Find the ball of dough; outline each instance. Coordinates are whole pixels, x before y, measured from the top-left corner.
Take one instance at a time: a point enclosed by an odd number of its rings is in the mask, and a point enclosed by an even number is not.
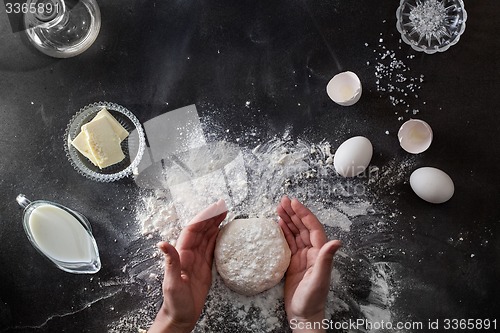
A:
[[[290,263],[291,252],[281,229],[279,225],[270,219],[253,218],[249,219],[235,219],[224,226],[220,231],[217,238],[214,255],[217,270],[227,286],[234,291],[243,295],[252,296],[271,288],[280,282]]]

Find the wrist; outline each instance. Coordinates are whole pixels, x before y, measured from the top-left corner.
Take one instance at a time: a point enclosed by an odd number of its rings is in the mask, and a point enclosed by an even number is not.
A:
[[[173,320],[168,314],[163,307],[162,307],[158,313],[152,325],[148,331],[148,333],[190,333],[195,326],[185,323],[178,323]]]
[[[322,312],[306,317],[296,316],[289,318],[289,324],[291,329],[293,333],[318,333],[325,332],[324,321],[325,318],[324,311],[320,311]]]
[[[147,332],[148,333],[189,333],[193,330],[191,328],[180,326],[174,323],[170,322],[162,322],[155,319],[155,320],[150,328]]]

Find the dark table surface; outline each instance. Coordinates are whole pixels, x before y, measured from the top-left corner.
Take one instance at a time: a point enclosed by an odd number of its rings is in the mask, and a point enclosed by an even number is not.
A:
[[[403,161],[409,157],[399,146],[395,134],[403,121],[416,116],[432,125],[436,139],[429,150],[415,157],[413,167],[432,165],[445,170],[455,182],[456,193],[448,203],[433,206],[417,198],[406,182],[411,170],[393,184],[394,191],[379,192],[379,200],[398,212],[396,225],[392,229],[392,241],[369,258],[375,260],[384,254],[387,262],[397,262],[399,268],[391,278],[401,285],[390,310],[401,320],[427,321],[438,319],[500,319],[498,278],[500,265],[499,224],[500,105],[500,8],[496,0],[465,1],[468,17],[466,30],[458,44],[445,52],[431,55],[417,52],[401,42],[394,17],[399,1],[341,0],[299,1],[146,1],[112,0],[99,2],[102,13],[102,31],[93,46],[80,56],[62,60],[49,58],[31,47],[22,33],[12,33],[5,10],[0,10],[0,185],[0,332],[105,332],[126,313],[145,306],[146,291],[139,282],[132,288],[128,284],[129,276],[121,270],[137,247],[152,246],[147,240],[136,236],[134,209],[140,190],[131,178],[111,183],[92,182],[78,174],[67,161],[63,147],[63,134],[70,117],[83,106],[103,99],[129,107],[142,122],[187,105],[195,104],[201,120],[209,118],[217,134],[234,143],[252,127],[264,138],[289,131],[294,138],[331,142],[333,148],[352,135],[368,136],[376,149],[372,164],[382,167],[393,159]],[[95,275],[72,275],[54,268],[37,253],[27,240],[21,225],[22,211],[14,201],[19,192],[31,198],[56,201],[83,213],[91,220],[104,267]],[[380,90],[391,80],[375,77],[387,49],[408,66],[407,77],[423,77],[415,96],[402,96],[408,105],[392,105],[390,92]],[[363,98],[355,105],[346,109],[331,102],[324,89],[332,76],[347,69],[358,74],[363,84]],[[137,323],[122,323],[121,331],[134,332]],[[390,253],[390,248],[406,249],[408,255]],[[360,244],[352,241],[345,246],[353,250]],[[243,140],[237,144],[252,146]]]

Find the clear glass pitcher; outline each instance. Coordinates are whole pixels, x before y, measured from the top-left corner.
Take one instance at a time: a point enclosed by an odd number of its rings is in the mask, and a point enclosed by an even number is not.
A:
[[[28,0],[26,6],[29,10],[24,13],[24,21],[27,35],[30,42],[40,51],[52,57],[61,58],[66,58],[75,56],[80,54],[89,48],[94,42],[98,36],[101,24],[101,19],[100,10],[96,0]]]
[[[59,204],[44,200],[30,201],[23,194],[19,194],[16,199],[20,206],[24,208],[23,219],[23,226],[29,240],[36,249],[63,271],[80,274],[90,274],[98,272],[101,268],[101,264],[97,245],[92,233],[91,227],[89,221],[81,214]]]

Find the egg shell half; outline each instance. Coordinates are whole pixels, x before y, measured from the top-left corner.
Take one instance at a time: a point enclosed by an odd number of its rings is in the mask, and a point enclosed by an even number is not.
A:
[[[373,147],[371,143],[367,138],[360,136],[356,136],[347,140],[340,145],[334,155],[334,165],[336,172],[344,177],[354,177],[365,171],[370,162],[373,154]]]
[[[410,185],[412,189],[419,197],[428,202],[437,204],[446,202],[454,195],[454,184],[451,178],[446,173],[439,169],[432,167],[422,167],[413,172],[410,177]]]
[[[348,72],[343,72],[336,75],[329,81],[326,88],[328,96],[336,103],[343,106],[350,106],[356,103],[360,99],[362,91],[361,83],[359,78],[354,72],[346,71]]]
[[[422,120],[416,119],[410,119],[403,124],[400,128],[398,132],[398,137],[401,147],[406,151],[413,154],[418,154],[423,152],[429,148],[432,142],[433,138],[433,133],[431,128],[428,123]]]

